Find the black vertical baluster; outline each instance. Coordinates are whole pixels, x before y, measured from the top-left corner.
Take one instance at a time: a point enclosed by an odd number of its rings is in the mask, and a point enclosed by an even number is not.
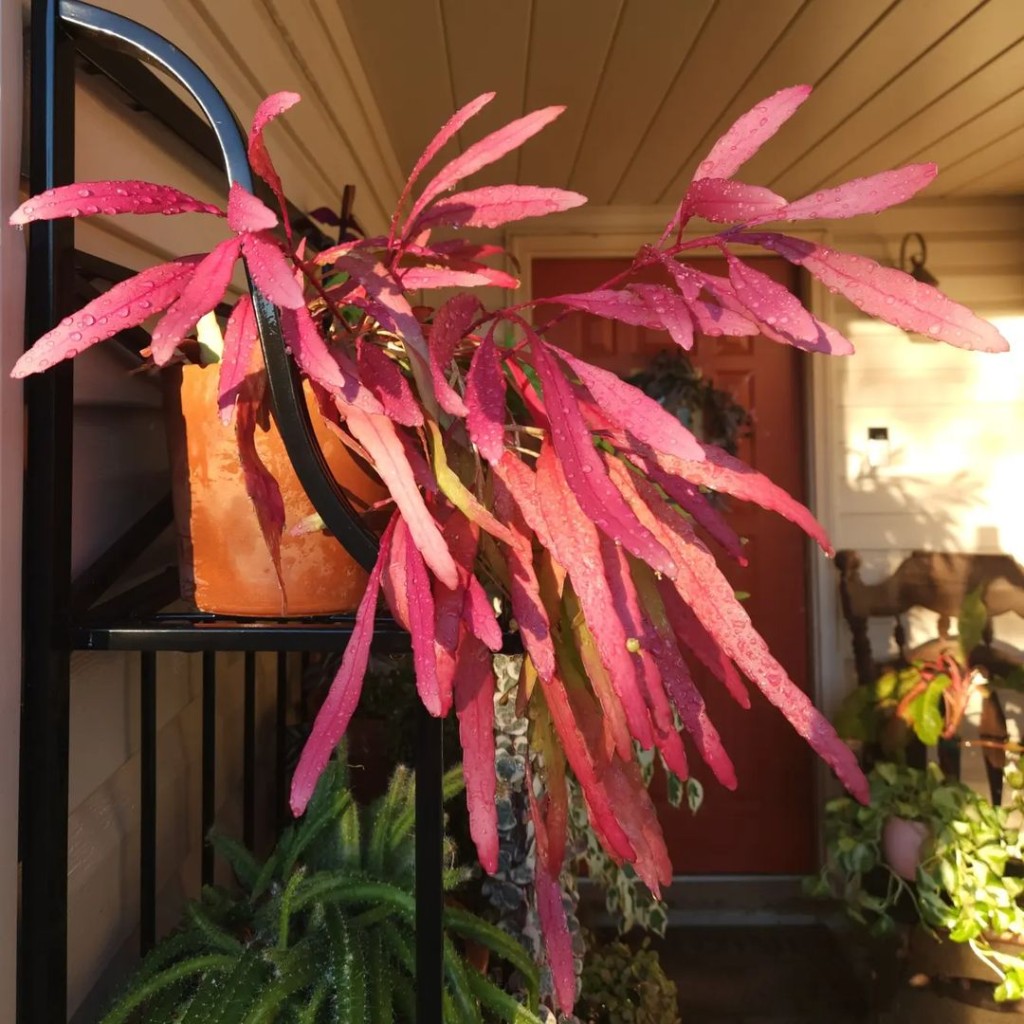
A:
[[[287,753],[288,673],[288,654],[282,651],[277,654],[275,744],[275,802],[278,827],[287,820],[288,806]]]
[[[71,430],[72,371],[68,363],[25,383],[27,402],[23,545],[23,634],[24,670],[21,739],[21,807],[20,830],[22,873],[19,954],[18,1020],[25,1022],[64,1020],[66,1015],[68,766],[70,657],[66,616],[70,603],[70,526],[72,491]],[[31,51],[29,93],[29,191],[34,194],[74,180],[74,106],[73,55],[59,23],[57,0],[33,0],[31,10]],[[72,274],[73,226],[69,219],[32,224],[29,229],[27,272],[26,341],[31,342],[57,324],[73,300]]]
[[[442,720],[434,717],[418,703],[418,731],[415,805],[416,813],[416,995],[418,1024],[440,1024],[442,1017],[443,948],[443,798],[442,794],[443,766]]]
[[[155,909],[156,899],[157,751],[156,653],[147,651],[141,653],[140,664],[141,691],[140,792],[140,952],[144,955],[154,946],[156,930]]]
[[[255,762],[256,726],[256,665],[254,652],[246,652],[244,656],[243,764],[243,842],[251,850],[255,847],[255,818],[256,796]]]
[[[214,851],[206,840],[214,824],[216,805],[216,733],[217,727],[216,704],[216,656],[214,652],[203,652],[202,657],[202,737],[201,802],[202,841],[201,877],[203,886],[212,884],[214,873]]]

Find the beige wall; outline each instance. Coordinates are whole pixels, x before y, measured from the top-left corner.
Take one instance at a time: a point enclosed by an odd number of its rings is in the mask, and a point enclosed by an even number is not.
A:
[[[22,473],[22,414],[21,387],[0,372],[0,508],[0,1021],[15,1020],[18,776],[21,666],[20,661],[21,501]],[[0,371],[11,364],[21,350],[23,334],[24,250],[21,234],[6,225],[7,216],[17,203],[20,161],[21,60],[22,27],[19,6],[12,0],[1,0],[0,5],[0,109],[4,110],[0,135]]]

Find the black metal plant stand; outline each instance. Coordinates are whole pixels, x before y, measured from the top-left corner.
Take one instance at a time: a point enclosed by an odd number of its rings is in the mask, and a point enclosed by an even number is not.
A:
[[[278,651],[278,772],[283,777],[283,737],[287,692],[286,651],[340,651],[352,635],[351,617],[232,622],[212,615],[162,613],[174,573],[164,573],[100,605],[95,602],[171,520],[170,502],[165,497],[79,579],[71,581],[72,451],[72,365],[67,363],[26,382],[27,422],[24,534],[24,643],[20,847],[23,874],[19,944],[18,1019],[23,1024],[61,1022],[66,1015],[69,722],[70,657],[72,650],[139,651],[141,699],[140,810],[140,946],[145,952],[155,941],[157,651],[197,652],[202,656],[202,834],[214,820],[215,719],[218,651],[244,651],[243,833],[248,840],[253,830],[255,651]],[[74,181],[74,76],[76,60],[107,76],[205,157],[223,164],[229,181],[254,190],[243,135],[225,101],[199,67],[166,40],[134,22],[75,0],[33,0],[31,21],[30,134],[30,193]],[[309,498],[329,529],[361,564],[371,568],[377,553],[377,539],[362,526],[323,461],[301,393],[301,383],[285,351],[277,311],[250,282],[274,414],[289,455]],[[416,791],[417,1023],[442,1020],[443,944],[441,919],[443,848],[441,722],[421,710]],[[30,225],[28,266],[27,339],[38,338],[81,302],[83,275],[114,276],[122,270],[75,251],[72,222],[64,220]],[[178,81],[195,99],[209,124],[204,123],[143,65],[155,65]],[[408,650],[405,632],[385,621],[374,636],[377,650]],[[207,846],[202,859],[203,882],[213,879],[213,853]]]

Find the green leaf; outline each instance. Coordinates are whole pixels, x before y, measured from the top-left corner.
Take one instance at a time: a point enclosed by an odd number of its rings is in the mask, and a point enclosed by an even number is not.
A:
[[[950,677],[944,674],[940,674],[930,681],[924,691],[912,700],[907,706],[906,713],[912,723],[915,733],[920,741],[927,746],[935,746],[941,736],[945,722],[941,707],[941,696],[951,683]]]
[[[971,652],[982,642],[984,630],[988,619],[987,610],[981,596],[981,589],[979,588],[966,595],[958,616],[958,627],[959,641],[965,664]]]
[[[132,1013],[159,992],[186,979],[209,972],[220,972],[224,975],[234,969],[238,957],[226,954],[211,954],[192,958],[174,964],[148,980],[143,984],[132,988],[119,999],[116,1004],[101,1021],[100,1024],[120,1024],[130,1019]]]
[[[696,778],[689,778],[686,782],[686,797],[688,806],[691,812],[695,814],[698,812],[702,805],[704,797],[704,790],[702,785]]]
[[[467,975],[472,990],[481,1003],[509,1024],[544,1024],[535,1014],[515,1000],[512,996],[500,989],[482,975],[475,971],[469,971]]]

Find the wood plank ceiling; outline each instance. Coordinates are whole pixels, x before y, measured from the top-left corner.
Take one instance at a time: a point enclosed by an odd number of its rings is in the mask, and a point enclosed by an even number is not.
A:
[[[937,160],[942,170],[930,196],[1024,195],[1024,0],[380,0],[337,0],[402,171],[407,171],[430,136],[455,108],[483,91],[497,90],[498,97],[462,135],[461,144],[532,108],[552,103],[567,103],[567,113],[520,152],[474,178],[474,185],[513,180],[574,188],[588,195],[593,204],[659,205],[676,201],[710,143],[738,114],[778,88],[801,81],[815,84],[815,92],[789,125],[743,170],[742,177],[793,197],[846,178],[912,161]]]

